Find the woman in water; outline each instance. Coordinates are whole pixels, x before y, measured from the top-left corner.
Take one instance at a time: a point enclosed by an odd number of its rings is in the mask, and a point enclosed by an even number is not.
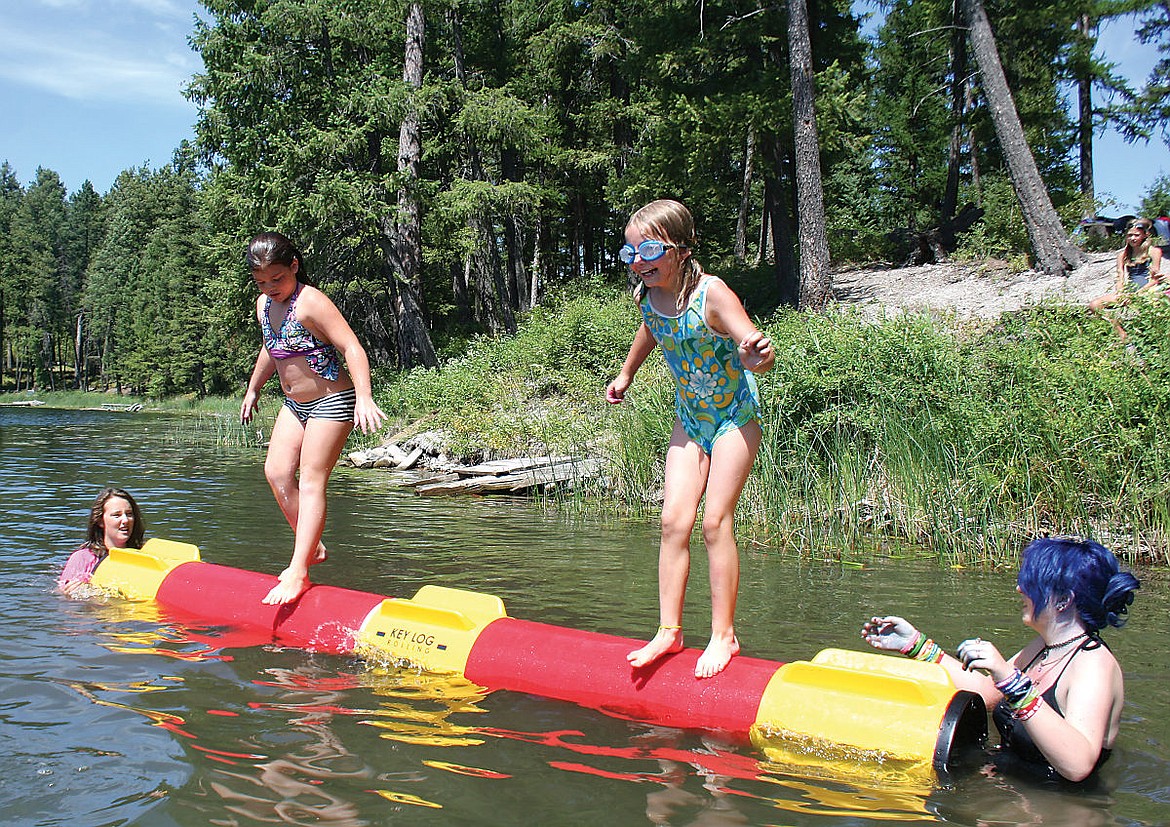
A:
[[[1042,776],[1077,782],[1085,780],[1108,759],[1117,737],[1124,698],[1123,674],[1119,663],[1099,634],[1105,626],[1122,627],[1139,581],[1129,572],[1121,571],[1113,554],[1095,541],[1070,538],[1040,538],[1024,549],[1016,587],[1024,601],[1022,620],[1037,636],[1007,661],[993,643],[978,637],[961,642],[952,657],[900,616],[873,617],[862,627],[862,635],[874,648],[895,651],[917,659],[942,664],[958,688],[979,693],[993,714],[1003,750]]]
[[[58,588],[69,597],[79,594],[83,586],[89,583],[97,567],[107,556],[110,548],[142,548],[145,527],[138,505],[129,493],[119,488],[107,488],[101,491],[91,506],[87,527],[87,539],[68,559],[58,579]]]

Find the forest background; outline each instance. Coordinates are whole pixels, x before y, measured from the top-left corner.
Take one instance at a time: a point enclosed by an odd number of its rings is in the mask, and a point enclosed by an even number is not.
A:
[[[0,165],[0,390],[94,389],[157,396],[238,394],[258,348],[242,246],[260,228],[284,229],[304,247],[312,276],[349,318],[379,368],[380,393],[398,416],[440,418],[502,451],[506,441],[606,443],[596,428],[573,428],[565,411],[597,421],[577,394],[613,374],[637,321],[615,251],[628,213],[654,197],[678,197],[696,212],[703,264],[728,280],[783,348],[779,371],[765,390],[778,433],[766,448],[783,477],[758,481],[760,524],[805,545],[828,523],[850,532],[881,524],[893,535],[942,544],[982,527],[992,557],[1021,533],[1057,527],[1120,531],[1137,551],[1165,555],[1168,461],[1153,434],[1166,405],[1160,351],[1095,364],[1109,333],[1066,310],[1033,310],[980,331],[936,319],[875,324],[819,314],[826,295],[808,300],[810,250],[804,245],[808,133],[800,131],[799,42],[792,35],[805,11],[816,108],[811,150],[821,170],[824,250],[816,263],[999,258],[1021,269],[1038,256],[992,116],[993,104],[968,52],[967,26],[956,6],[934,0],[885,3],[882,27],[866,39],[847,2],[590,3],[207,0],[192,42],[206,66],[187,91],[199,108],[196,135],[164,167],[127,169],[104,195],[88,184],[69,194],[54,171],[42,168],[27,187]],[[1170,56],[1170,9],[1162,2],[985,3],[1015,107],[1048,196],[1067,229],[1098,210],[1092,182],[1092,138],[1106,123],[1134,138],[1166,135]],[[669,425],[668,383],[650,381],[644,404],[626,415],[619,487],[627,503],[653,500],[657,431]],[[1163,56],[1144,88],[1129,88],[1094,50],[1098,24],[1121,13],[1135,16],[1146,42]],[[515,395],[533,402],[540,415],[493,418],[512,427],[507,439],[485,432],[494,403],[516,412]],[[1163,313],[1153,306],[1131,332],[1139,346],[1162,335]],[[1159,179],[1142,204],[1142,213],[1170,214],[1170,180]],[[1055,423],[1050,399],[1080,385],[1064,419]]]

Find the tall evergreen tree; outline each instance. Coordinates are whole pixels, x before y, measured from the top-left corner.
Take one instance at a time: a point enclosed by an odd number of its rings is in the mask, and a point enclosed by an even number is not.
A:
[[[372,357],[404,366],[435,361],[420,302],[412,299],[414,273],[403,272],[406,252],[397,231],[414,224],[410,215],[402,215],[398,193],[411,185],[408,166],[399,165],[400,129],[424,103],[430,91],[412,85],[422,66],[410,67],[411,79],[404,80],[402,58],[408,43],[418,40],[421,60],[421,5],[353,0],[258,0],[243,7],[233,0],[206,0],[210,21],[198,24],[193,40],[207,69],[193,80],[188,95],[200,105],[197,138],[215,177],[227,176],[208,193],[222,202],[211,209],[223,221],[216,249],[241,249],[249,235],[266,227],[278,227],[303,244],[318,279],[365,338]],[[226,271],[241,272],[236,257],[220,264]]]
[[[1024,134],[1002,66],[989,22],[981,0],[961,0],[964,18],[969,26],[973,53],[981,75],[999,142],[1005,154],[1015,190],[1022,209],[1035,260],[1039,269],[1050,274],[1065,274],[1079,265],[1083,256],[1071,241],[1061,225]]]
[[[84,343],[86,332],[81,296],[86,269],[101,239],[102,228],[102,200],[87,179],[80,189],[68,197],[65,224],[62,230],[62,296],[64,320],[72,320],[73,326],[71,356],[73,364],[73,388],[85,389],[88,380],[85,372]]]
[[[55,390],[59,387],[57,370],[62,340],[70,341],[71,321],[63,318],[62,292],[63,272],[62,236],[66,212],[66,190],[57,173],[38,167],[35,180],[24,193],[10,223],[10,242],[14,260],[11,328],[17,361],[18,387],[26,370],[33,385]]]
[[[16,354],[13,344],[13,331],[11,327],[17,315],[14,311],[18,293],[18,259],[12,232],[12,222],[23,196],[23,189],[9,163],[5,161],[0,166],[0,390],[4,387],[7,372],[14,369]]]
[[[105,231],[87,270],[83,301],[88,324],[85,346],[88,357],[95,363],[101,386],[157,396],[206,391],[205,365],[214,355],[203,332],[209,327],[198,245],[205,232],[199,222],[194,172],[169,166],[153,171],[144,168],[122,172],[105,198]]]
[[[1159,131],[1164,141],[1170,146],[1170,3],[1165,0],[1146,0],[1140,4],[1144,8],[1143,21],[1138,31],[1139,40],[1144,44],[1153,44],[1160,56],[1152,69],[1134,107],[1136,118],[1145,131],[1140,133],[1135,130],[1133,137],[1150,135],[1155,130]]]

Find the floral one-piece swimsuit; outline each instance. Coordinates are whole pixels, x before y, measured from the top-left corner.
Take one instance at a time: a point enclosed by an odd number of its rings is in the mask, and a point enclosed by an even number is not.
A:
[[[651,305],[648,290],[640,302],[643,319],[659,345],[676,381],[676,412],[687,434],[709,457],[718,438],[758,418],[759,398],[755,377],[744,368],[738,352],[738,345],[732,338],[712,331],[705,321],[706,292],[717,277],[704,274],[683,311],[677,316],[665,316]]]

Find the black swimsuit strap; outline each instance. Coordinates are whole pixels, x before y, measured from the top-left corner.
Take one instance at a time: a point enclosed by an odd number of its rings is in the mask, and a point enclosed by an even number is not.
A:
[[[1070,653],[1074,657],[1080,650],[1094,649],[1100,646],[1108,647],[1102,639],[1092,632],[1086,632],[1086,638]],[[1043,646],[1020,671],[1025,674],[1044,654],[1051,647]],[[1072,657],[1068,657],[1068,662],[1071,662]],[[1062,667],[1061,673],[1062,675],[1064,670]],[[1068,665],[1066,661],[1065,669]]]
[[[1090,635],[1077,646],[1066,660],[1060,671],[1050,686],[1050,689],[1054,689],[1061,679],[1071,662],[1079,652],[1084,650],[1096,640]],[[1098,648],[1095,644],[1092,648]]]

